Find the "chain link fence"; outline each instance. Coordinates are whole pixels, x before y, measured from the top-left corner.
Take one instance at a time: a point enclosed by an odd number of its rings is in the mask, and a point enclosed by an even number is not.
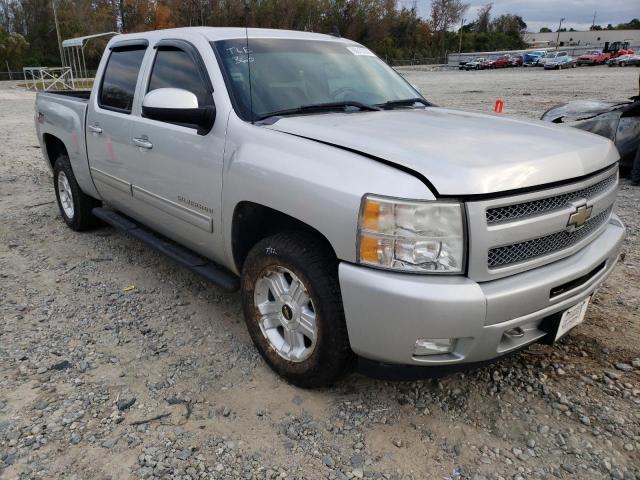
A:
[[[393,67],[401,67],[417,65],[438,65],[447,63],[447,57],[425,57],[415,56],[410,58],[395,58],[383,57],[386,63]]]

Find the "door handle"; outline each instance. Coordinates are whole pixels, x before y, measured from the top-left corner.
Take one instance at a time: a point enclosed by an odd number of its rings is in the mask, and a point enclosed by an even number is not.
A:
[[[97,134],[101,134],[103,130],[97,125],[88,125],[88,130],[93,133]]]
[[[140,138],[133,138],[133,143],[137,146],[141,148],[147,149],[151,149],[153,145],[151,142],[149,142],[147,138],[142,137]]]

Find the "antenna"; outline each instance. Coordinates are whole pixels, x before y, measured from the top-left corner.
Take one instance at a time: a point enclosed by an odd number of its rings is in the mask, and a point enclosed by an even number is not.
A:
[[[245,47],[247,58],[248,75],[249,85],[249,93],[250,107],[251,123],[254,124],[254,117],[252,95],[251,65],[251,59],[249,46],[248,27],[248,20],[250,8],[249,7],[249,1],[247,0],[245,2],[245,35],[246,43]]]

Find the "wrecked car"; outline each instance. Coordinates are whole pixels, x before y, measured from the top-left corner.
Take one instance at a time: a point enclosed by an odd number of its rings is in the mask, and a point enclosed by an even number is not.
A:
[[[545,112],[542,116],[542,120],[560,124],[565,124],[603,136],[613,141],[618,149],[621,157],[620,166],[624,173],[631,169],[636,153],[640,145],[640,95],[624,101],[613,101],[583,100],[571,102],[553,107]]]

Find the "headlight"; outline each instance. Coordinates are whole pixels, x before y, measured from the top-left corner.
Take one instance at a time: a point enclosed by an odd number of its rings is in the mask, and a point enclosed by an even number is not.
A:
[[[358,242],[358,257],[361,264],[369,265],[392,270],[428,273],[461,273],[464,268],[464,234],[462,204],[453,202],[423,201],[410,201],[372,196],[364,196],[359,219]]]

